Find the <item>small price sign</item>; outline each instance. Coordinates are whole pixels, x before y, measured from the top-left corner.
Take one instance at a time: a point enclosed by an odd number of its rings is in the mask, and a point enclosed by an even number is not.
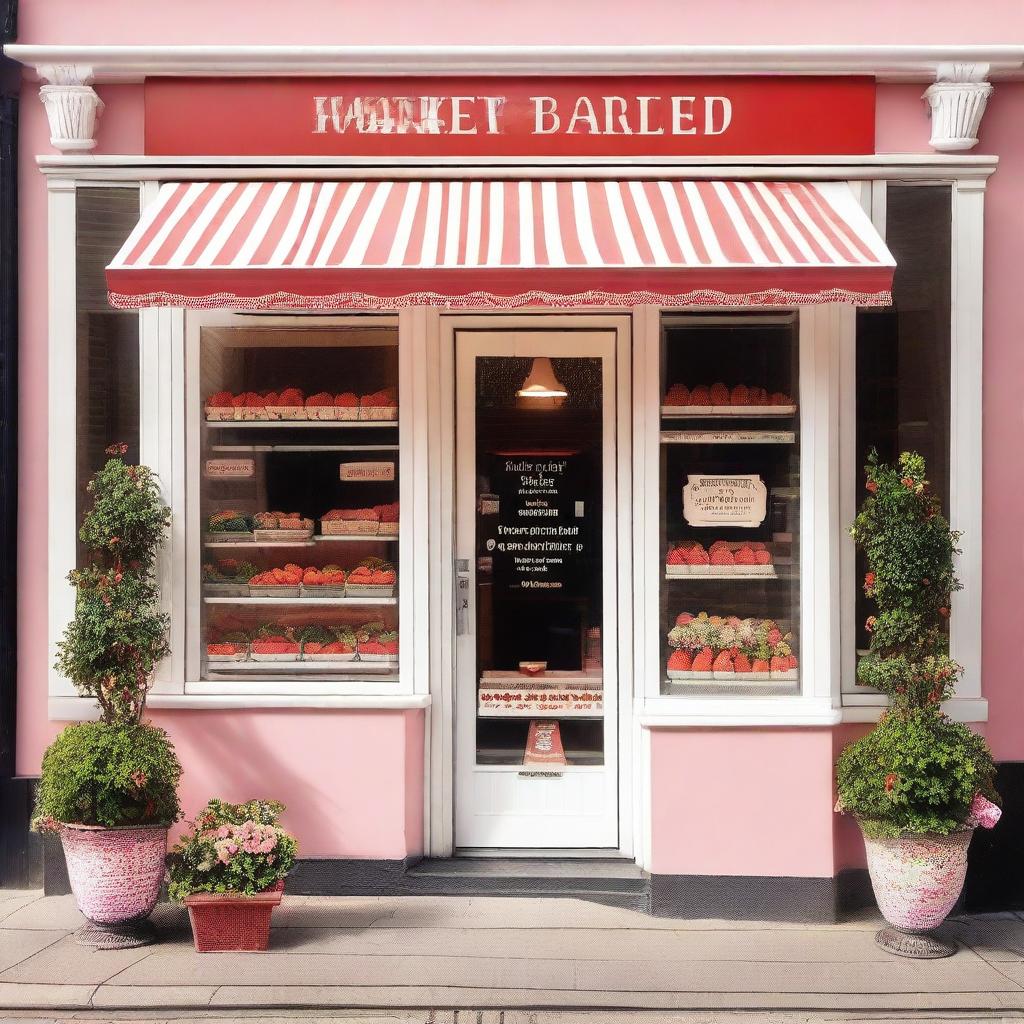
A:
[[[395,462],[387,462],[361,461],[363,462],[340,463],[340,479],[344,481],[364,481],[368,482],[385,481],[393,481],[395,477]]]
[[[212,479],[242,479],[253,478],[255,471],[254,459],[249,458],[219,458],[206,460],[204,470],[206,477]]]
[[[683,489],[683,507],[685,521],[692,526],[724,526],[755,527],[760,525],[766,517],[767,500],[767,490],[763,480],[757,474],[741,475],[715,475],[693,474],[687,476],[687,482]]]

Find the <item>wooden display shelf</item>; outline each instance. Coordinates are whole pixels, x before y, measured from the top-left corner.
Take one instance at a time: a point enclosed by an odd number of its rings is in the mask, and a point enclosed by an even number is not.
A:
[[[703,572],[671,573],[667,567],[664,577],[666,581],[713,580],[746,581],[773,580],[783,578],[773,569],[769,572],[755,572],[749,573],[731,572],[725,569]]]
[[[684,406],[662,405],[661,416],[668,419],[720,419],[739,418],[784,417],[796,415],[797,405],[787,405],[771,406],[765,405],[729,406]]]
[[[795,444],[796,436],[794,431],[745,430],[695,430],[664,430],[660,432],[661,444]]]
[[[207,604],[247,605],[328,606],[336,607],[353,606],[392,606],[398,603],[396,597],[344,597],[340,598],[318,597],[251,597],[203,596],[203,602]]]
[[[252,429],[256,428],[272,430],[283,429],[339,429],[398,428],[398,420],[203,420],[203,423],[210,429]]]

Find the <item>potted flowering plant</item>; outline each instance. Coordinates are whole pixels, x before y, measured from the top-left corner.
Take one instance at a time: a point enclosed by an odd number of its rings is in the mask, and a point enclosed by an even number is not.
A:
[[[878,612],[867,619],[871,648],[858,664],[857,680],[889,696],[890,706],[875,729],[843,751],[837,766],[838,809],[854,814],[864,835],[869,869],[878,905],[890,926],[875,936],[882,948],[904,956],[933,957],[950,955],[956,947],[928,933],[942,922],[958,900],[965,879],[968,847],[975,827],[993,828],[1000,815],[993,760],[984,739],[942,713],[941,706],[952,694],[962,669],[949,655],[947,623],[952,592],[960,588],[953,565],[958,537],[942,514],[939,499],[929,490],[923,457],[910,453],[901,454],[898,467],[879,463],[873,452],[866,467],[868,495],[850,532],[869,562],[863,590],[876,604]]]
[[[125,444],[108,448],[109,460],[87,485],[92,501],[79,535],[92,554],[89,566],[71,571],[69,579],[76,590],[76,612],[58,645],[56,668],[71,680],[80,694],[94,699],[100,707],[100,721],[69,725],[45,752],[32,828],[60,835],[77,906],[91,923],[78,933],[79,942],[110,948],[144,945],[156,937],[146,919],[156,903],[161,885],[168,828],[180,815],[176,789],[182,770],[166,732],[141,720],[156,664],[167,654],[167,618],[160,610],[154,563],[169,521],[169,509],[161,502],[155,478],[147,467],[124,463]]]
[[[277,802],[254,800],[235,805],[215,799],[210,801],[173,848],[168,858],[170,898],[184,902],[188,909],[195,945],[198,952],[231,951],[263,951],[268,947],[272,909],[281,902],[285,877],[295,862],[297,841],[278,824],[283,805]]]

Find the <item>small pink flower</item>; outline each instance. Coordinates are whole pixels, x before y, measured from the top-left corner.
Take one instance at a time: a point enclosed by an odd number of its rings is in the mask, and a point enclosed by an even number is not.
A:
[[[274,855],[270,854],[267,858],[267,863],[268,865],[272,865],[274,863],[275,859]]]
[[[148,778],[145,772],[141,770],[138,770],[131,775],[131,779],[135,786],[141,789],[147,784]]]
[[[981,827],[987,829],[993,828],[1000,819],[1002,813],[1001,808],[978,792],[974,797],[970,807],[966,824],[970,827]]]
[[[222,839],[227,839],[231,834],[229,827],[225,825],[223,825],[218,828],[217,833],[218,837]]]
[[[269,854],[276,847],[276,837],[270,836],[261,843],[259,847],[259,852],[266,854]]]

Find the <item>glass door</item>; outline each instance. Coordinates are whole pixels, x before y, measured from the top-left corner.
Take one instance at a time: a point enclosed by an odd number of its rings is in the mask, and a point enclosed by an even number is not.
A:
[[[457,848],[615,848],[618,844],[617,779],[614,332],[540,331],[464,332],[456,334],[457,537],[456,844]]]

